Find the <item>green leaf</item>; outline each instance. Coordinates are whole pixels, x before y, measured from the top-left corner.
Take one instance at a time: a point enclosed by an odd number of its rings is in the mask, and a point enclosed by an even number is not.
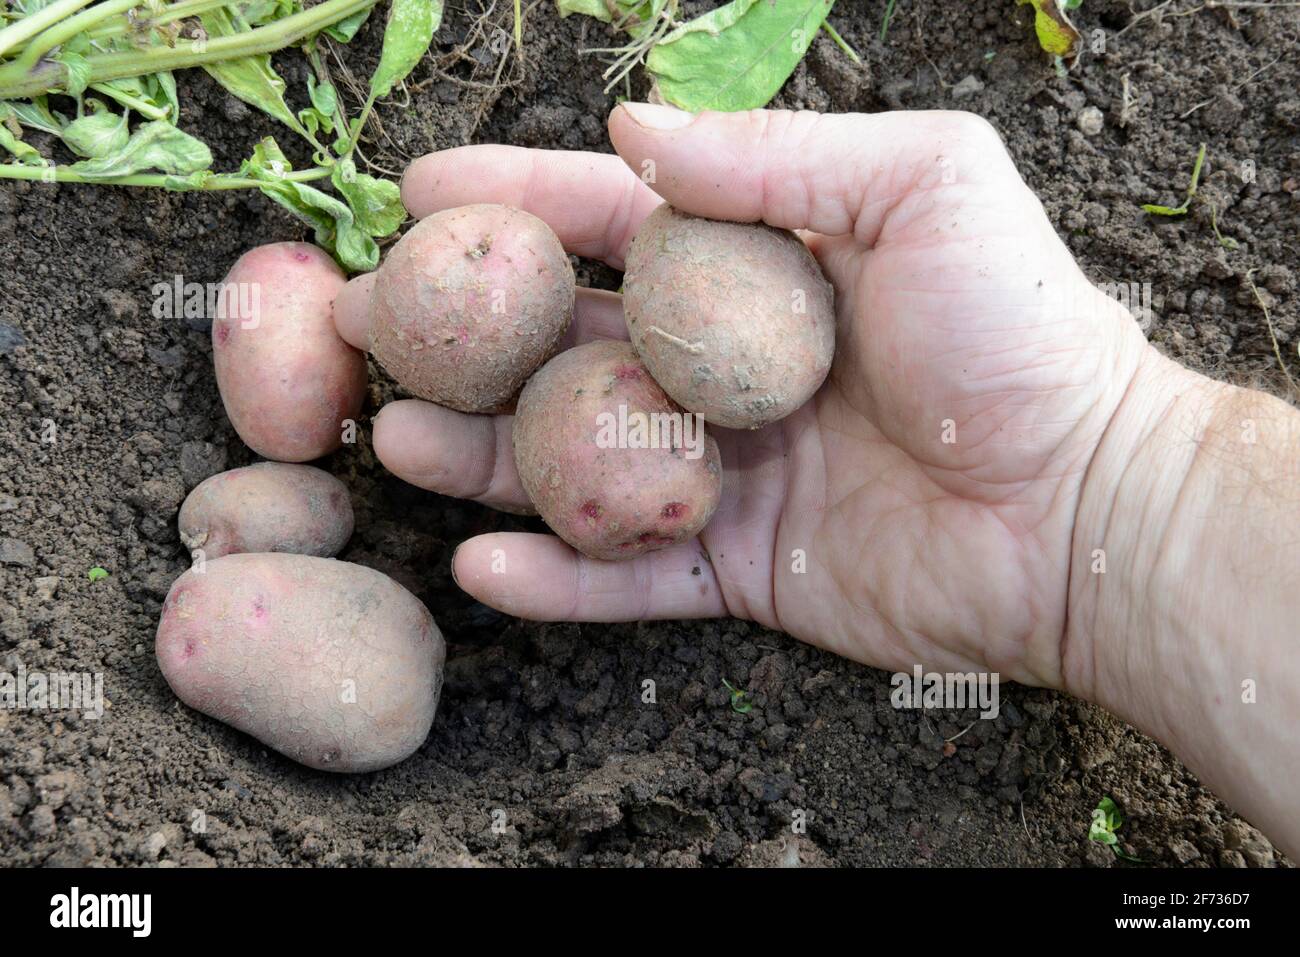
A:
[[[1114,832],[1123,824],[1123,818],[1115,802],[1109,797],[1102,797],[1093,813],[1088,835],[1090,840],[1113,847],[1118,844],[1118,839]]]
[[[152,119],[169,119],[174,123],[179,116],[179,102],[173,77],[170,71],[135,77],[125,77],[93,84],[91,88]]]
[[[292,167],[273,137],[264,138],[255,145],[253,155],[240,166],[243,174],[256,177],[260,174],[279,176],[292,171]]]
[[[656,21],[669,0],[556,0],[557,9],[561,17],[577,14],[588,16],[607,23],[614,23],[633,36],[637,36],[650,24]]]
[[[108,179],[150,170],[177,175],[187,174],[206,169],[212,165],[212,154],[204,143],[162,120],[148,122],[138,127],[123,147],[113,154],[72,164],[69,169],[89,179]]]
[[[171,120],[175,122],[179,119],[180,111],[179,99],[173,73],[169,70],[150,75],[147,79],[152,99],[156,105],[165,106],[169,111]]]
[[[299,12],[303,9],[301,4],[295,0],[247,0],[239,5],[241,14],[251,27],[261,26]]]
[[[1081,38],[1077,29],[1064,11],[1071,8],[1070,4],[1061,0],[1017,0],[1017,5],[1032,4],[1035,11],[1035,30],[1041,49],[1058,57],[1073,58],[1077,53],[1077,46]]]
[[[380,61],[370,81],[370,97],[372,101],[385,96],[414,69],[426,52],[441,21],[443,10],[442,0],[392,0],[383,40]]]
[[[363,174],[353,174],[351,179],[346,178],[346,171],[341,163],[333,168],[331,182],[353,210],[357,226],[370,236],[385,237],[395,232],[406,219],[407,214],[400,197],[400,189],[396,183]]]
[[[272,67],[270,54],[258,54],[237,59],[204,64],[203,68],[227,90],[239,99],[279,120],[298,133],[302,129],[296,116],[284,99],[285,83]],[[200,15],[200,20],[209,36],[227,36],[247,31],[252,27],[241,17],[232,17],[226,8],[220,8]]]
[[[765,107],[799,63],[831,8],[835,0],[735,0],[677,28],[651,49],[645,64],[662,99],[691,113],[706,110],[735,111]]]
[[[65,93],[78,99],[87,87],[91,74],[91,67],[83,55],[65,50],[57,59],[67,67],[67,82],[65,86]]]
[[[315,109],[326,117],[332,117],[337,107],[337,92],[335,87],[329,83],[318,84],[313,74],[308,74],[307,82],[310,99]]]
[[[263,193],[313,228],[317,244],[332,251],[341,264],[349,271],[371,271],[378,265],[379,251],[374,239],[358,224],[351,208],[344,202],[307,184],[295,182],[282,178],[291,168],[273,138],[267,137],[258,144],[252,157],[241,164],[241,173],[259,181]]]
[[[604,0],[556,0],[557,10],[562,18],[574,14],[589,16],[604,22],[611,22],[612,18],[611,12]]]
[[[76,155],[94,159],[99,159],[121,150],[126,146],[129,136],[127,117],[126,113],[118,114],[109,111],[101,101],[92,98],[89,102],[92,109],[91,113],[69,123],[62,131],[62,140]]]
[[[352,39],[369,16],[371,8],[366,8],[332,25],[325,28],[324,32],[331,38],[341,43],[347,43]]]
[[[90,568],[87,574],[88,579],[92,582],[100,581],[109,577],[108,571],[101,567],[97,566]]]
[[[17,115],[13,108],[14,105],[6,102],[0,102],[0,147],[5,149],[24,165],[48,165],[46,161],[35,148],[21,139]]]
[[[45,132],[60,135],[67,121],[62,115],[53,113],[49,110],[46,97],[35,97],[31,102],[13,101],[5,104],[22,125]]]

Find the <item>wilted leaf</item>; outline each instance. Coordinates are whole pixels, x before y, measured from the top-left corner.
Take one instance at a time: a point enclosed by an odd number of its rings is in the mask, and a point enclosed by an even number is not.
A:
[[[392,0],[383,40],[380,61],[370,81],[370,97],[372,101],[385,96],[414,69],[426,52],[441,21],[443,10],[442,0]]]
[[[18,134],[20,133],[17,116],[9,103],[0,102],[0,146],[10,153],[21,163],[28,165],[48,165],[35,148],[23,141]]]
[[[39,97],[29,102],[15,101],[4,104],[23,125],[45,132],[60,135],[67,120],[60,114],[56,114],[50,111],[45,97]],[[0,114],[4,108],[0,106]]]
[[[212,163],[212,154],[204,143],[164,121],[153,121],[139,126],[120,150],[102,157],[73,163],[69,168],[88,179],[108,179],[151,170],[168,174],[181,175],[207,169]]]
[[[93,112],[71,122],[62,131],[62,139],[71,150],[80,156],[94,159],[98,159],[122,150],[128,142],[129,134],[126,113],[118,114],[109,111],[100,100],[88,100]]]
[[[226,89],[239,99],[279,120],[296,131],[301,130],[297,118],[284,100],[285,84],[273,68],[269,54],[259,54],[238,59],[204,64],[203,68]],[[234,18],[223,7],[203,14],[199,16],[209,36],[227,36],[251,29],[247,21]]]
[[[260,188],[263,193],[313,228],[317,244],[332,251],[341,264],[350,271],[371,271],[378,265],[379,252],[377,244],[357,222],[351,208],[344,202],[307,184],[284,179],[282,175],[292,169],[272,137],[259,142],[252,157],[240,165],[243,174],[260,182]]]
[[[394,233],[406,218],[406,211],[401,202],[400,189],[395,183],[364,174],[354,173],[350,179],[346,177],[342,164],[335,166],[332,175],[332,183],[353,210],[357,226],[370,236],[383,237]]]

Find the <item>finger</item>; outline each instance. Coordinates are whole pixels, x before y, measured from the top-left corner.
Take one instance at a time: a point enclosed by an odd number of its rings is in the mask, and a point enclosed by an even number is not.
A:
[[[641,221],[662,201],[616,156],[583,152],[536,150],[500,145],[473,145],[428,154],[414,161],[405,172],[401,189],[403,204],[418,219],[442,210],[474,203],[498,203],[521,208],[547,222],[570,253],[603,261],[622,269],[625,250]]]
[[[603,339],[628,340],[629,336],[624,315],[621,295],[609,291],[588,289],[579,287],[575,301],[574,320],[559,346],[562,350],[591,341]]]
[[[484,603],[512,615],[532,620],[617,621],[719,617],[727,612],[711,566],[695,541],[619,563],[588,559],[552,535],[495,533],[471,538],[457,549],[452,562],[453,576],[461,588]]]
[[[531,513],[532,509],[515,468],[511,436],[514,416],[465,414],[424,401],[411,399],[388,403],[374,420],[372,440],[376,456],[390,472],[412,485],[449,496],[470,499],[495,508],[516,513]]]
[[[807,229],[830,235],[854,234],[859,241],[874,246],[890,213],[913,197],[920,202],[943,202],[943,189],[999,176],[1017,175],[998,135],[988,123],[973,114],[957,112],[898,112],[871,114],[824,115],[810,112],[766,111],[691,114],[666,106],[624,102],[610,114],[609,133],[616,150],[633,171],[647,170],[654,190],[679,209],[710,218],[763,222],[791,229]]]
[[[372,272],[353,277],[334,299],[333,312],[336,329],[341,337],[352,346],[365,351],[369,351],[369,307],[371,292],[374,286],[376,274]]]

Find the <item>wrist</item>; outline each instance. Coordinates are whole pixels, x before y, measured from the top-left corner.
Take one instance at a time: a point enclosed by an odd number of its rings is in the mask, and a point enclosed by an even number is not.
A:
[[[1143,686],[1166,651],[1153,636],[1179,608],[1192,559],[1180,538],[1187,533],[1178,514],[1206,428],[1227,387],[1190,371],[1147,348],[1099,443],[1081,489],[1071,548],[1068,612],[1061,661],[1063,683],[1072,694],[1098,703],[1155,732],[1158,715],[1135,713],[1152,704],[1152,688]]]
[[[1300,708],[1300,510],[1300,413],[1271,396],[1211,381],[1151,351],[1147,352],[1099,445],[1083,485],[1073,538],[1067,624],[1062,651],[1062,678],[1068,691],[1106,707],[1168,746],[1239,811],[1285,842],[1293,836],[1275,813],[1288,804],[1272,795],[1284,765],[1300,774],[1300,750],[1289,740]]]

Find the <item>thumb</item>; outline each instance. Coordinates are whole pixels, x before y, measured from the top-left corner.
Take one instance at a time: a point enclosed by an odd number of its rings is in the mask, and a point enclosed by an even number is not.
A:
[[[765,222],[774,226],[833,235],[849,235],[874,246],[892,211],[913,198],[923,197],[929,205],[945,202],[944,190],[1018,176],[997,132],[983,119],[971,113],[938,111],[832,115],[803,112],[755,110],[741,113],[687,113],[669,106],[624,102],[611,113],[608,130],[615,149],[634,172],[673,206],[707,218]]]

